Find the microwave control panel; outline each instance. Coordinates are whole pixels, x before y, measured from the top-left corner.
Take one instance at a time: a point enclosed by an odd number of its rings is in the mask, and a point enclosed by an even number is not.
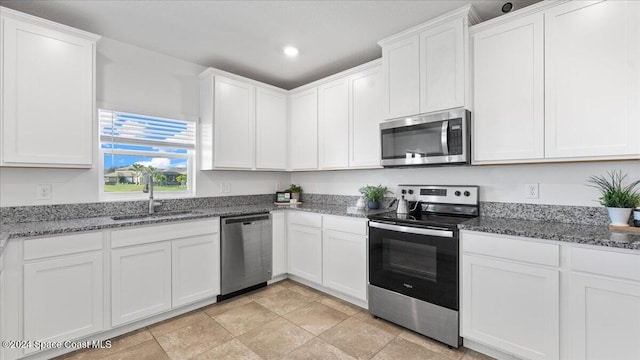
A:
[[[459,155],[463,153],[463,140],[462,123],[462,119],[449,120],[448,139],[448,146],[450,155]]]

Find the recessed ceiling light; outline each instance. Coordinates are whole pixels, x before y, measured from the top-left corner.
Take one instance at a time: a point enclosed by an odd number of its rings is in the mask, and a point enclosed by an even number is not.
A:
[[[296,47],[290,46],[285,46],[283,50],[284,54],[289,57],[294,57],[298,55],[299,51]]]

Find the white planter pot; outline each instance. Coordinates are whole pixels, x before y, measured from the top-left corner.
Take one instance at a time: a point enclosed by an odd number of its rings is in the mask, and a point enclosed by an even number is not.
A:
[[[632,208],[612,208],[608,207],[607,209],[610,217],[611,225],[618,226],[630,226],[628,224]]]

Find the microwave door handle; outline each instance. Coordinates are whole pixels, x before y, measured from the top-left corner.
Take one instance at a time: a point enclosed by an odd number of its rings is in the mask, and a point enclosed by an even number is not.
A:
[[[447,155],[449,154],[448,147],[448,126],[449,122],[450,121],[446,120],[442,121],[441,132],[441,139],[442,153],[443,155]]]

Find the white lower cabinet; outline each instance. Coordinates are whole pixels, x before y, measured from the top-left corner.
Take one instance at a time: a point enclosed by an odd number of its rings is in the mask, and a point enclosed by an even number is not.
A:
[[[318,284],[322,284],[322,228],[289,223],[287,240],[288,256],[288,273],[294,275]]]
[[[461,335],[465,340],[471,340],[492,348],[526,359],[559,359],[560,349],[559,335],[560,331],[560,247],[556,245],[533,241],[523,238],[463,231],[461,237],[462,260],[461,283]]]
[[[367,301],[367,266],[366,259],[367,237],[362,235],[343,232],[332,230],[323,230],[323,274],[322,278],[324,286],[336,290],[360,300]]]
[[[287,240],[286,238],[287,234],[286,217],[285,212],[281,211],[271,212],[272,222],[272,277],[284,275],[287,273]]]
[[[187,304],[195,301],[214,296],[220,293],[220,266],[212,266],[219,263],[220,253],[220,237],[208,234],[172,241],[172,303],[173,307]]]
[[[288,273],[321,286],[321,290],[334,290],[339,294],[346,295],[344,299],[361,305],[367,301],[367,220],[342,216],[323,215],[295,212],[288,212],[287,220]]]
[[[624,359],[640,359],[640,252],[608,251],[595,248],[577,247],[571,250],[571,270],[569,292],[569,333],[572,359],[605,359],[609,360]]]
[[[111,256],[112,291],[112,325],[116,326],[162,312],[171,308],[172,293],[171,284],[171,242],[162,242],[112,250]]]
[[[572,274],[571,279],[571,307],[570,311],[571,337],[571,349],[572,359],[600,359],[615,360],[640,359],[640,283],[633,283],[582,275]]]
[[[461,231],[462,262],[461,313],[461,334],[467,346],[473,348],[476,343],[492,351],[525,359],[615,360],[640,359],[640,255],[637,251],[466,231]]]
[[[559,271],[557,270],[474,256],[464,255],[462,260],[463,264],[462,289],[462,336],[528,359],[559,359]]]
[[[111,285],[112,327],[148,317],[176,307],[218,295],[220,291],[220,248],[219,217],[212,220],[194,221],[161,225],[143,226],[111,231]]]
[[[26,263],[24,267],[24,339],[52,342],[78,338],[103,330],[103,256],[101,250],[92,252],[77,254]],[[36,348],[32,347],[25,349],[25,353],[35,352]]]

